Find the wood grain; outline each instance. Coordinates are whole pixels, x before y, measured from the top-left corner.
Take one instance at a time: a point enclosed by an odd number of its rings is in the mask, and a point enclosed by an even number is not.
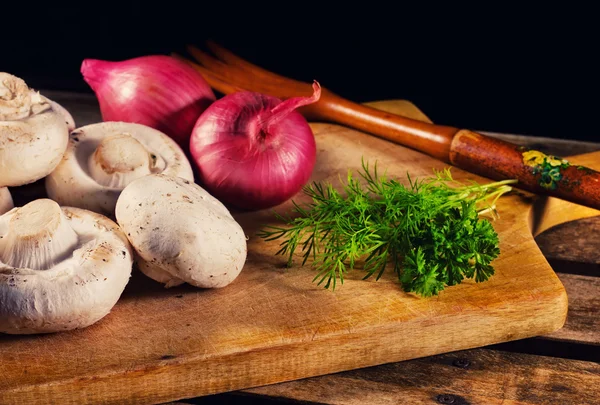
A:
[[[546,230],[536,238],[537,243],[554,268],[569,272],[585,269],[592,276],[585,276],[557,273],[566,289],[569,301],[569,308],[566,324],[556,332],[541,337],[537,340],[544,344],[544,339],[579,344],[581,352],[588,350],[582,344],[600,345],[600,326],[597,315],[600,311],[600,301],[598,297],[600,290],[600,238],[590,238],[600,227],[600,217],[596,216],[554,226],[555,221],[546,217],[545,226]],[[347,396],[349,379],[355,377],[352,384],[368,381],[371,374],[388,372],[389,365],[369,368],[252,389],[194,400],[194,404],[205,405],[225,402],[232,404],[273,403],[315,403],[339,403],[336,399]],[[502,134],[488,133],[488,135],[541,150],[545,153],[557,155],[582,154],[600,150],[600,144]],[[533,403],[554,403],[575,404],[600,403],[600,388],[590,388],[588,379],[584,375],[578,383],[574,383],[569,393],[557,401],[554,390],[536,390],[538,396]],[[403,396],[405,391],[413,392],[421,388],[423,382],[415,380],[401,387],[365,384],[364,391],[344,403],[356,403],[356,398],[363,398],[364,392],[369,393],[369,400],[376,402],[381,399],[388,399],[391,393],[396,393],[397,403],[412,403]],[[531,360],[539,357],[530,355],[510,354],[518,367],[504,364],[508,377],[513,381],[523,376],[523,368],[532,365]],[[464,397],[472,400],[470,384],[465,383],[462,388],[453,394],[454,403],[464,403]],[[594,211],[570,204],[562,205],[558,202],[564,211],[576,210],[578,215],[595,215]],[[429,372],[436,381],[446,376],[444,366],[440,364],[441,369],[435,368]],[[557,360],[575,371],[579,366],[579,361]],[[391,112],[402,113],[393,109],[394,104],[380,105],[380,101],[369,104],[377,108],[391,108]],[[468,403],[492,404],[499,399],[487,399]],[[469,351],[475,357],[480,357],[480,351],[494,353],[489,350],[480,349]],[[531,393],[533,387],[525,386],[522,392]],[[320,396],[315,393],[320,393],[327,386],[327,394]],[[425,403],[439,403],[435,397]],[[406,372],[401,366],[399,380]],[[490,374],[481,378],[494,379],[494,375]],[[442,381],[438,387],[442,390],[446,383]],[[565,218],[559,215],[557,223]],[[394,381],[394,375],[389,375],[390,381]],[[423,360],[413,360],[420,364]]]
[[[520,145],[516,145],[503,140],[485,136],[468,130],[461,130],[454,137],[451,144],[450,161],[453,165],[495,180],[518,179],[519,183],[515,187],[542,195],[553,196],[566,199],[574,203],[600,209],[600,173],[589,168],[573,164],[563,168],[555,167],[555,179],[551,180],[550,174],[544,179],[543,175],[537,172],[524,161],[524,153],[534,153],[539,151],[532,151]],[[559,164],[563,159],[555,158],[555,164]]]
[[[224,394],[193,402],[198,405],[205,405],[221,403],[240,404],[271,400],[275,403],[286,403],[291,400],[306,403],[307,401],[331,404],[339,403],[337,398],[346,398],[348,394],[348,380],[354,379],[365,383],[351,384],[352,392],[361,391],[361,386],[366,385],[365,391],[374,402],[391,398],[407,401],[404,396],[406,391],[412,392],[422,389],[422,381],[414,379],[398,386],[407,371],[402,365],[396,369],[399,375],[397,381],[393,373],[388,376],[392,386],[368,384],[371,375],[378,374],[387,374],[391,365],[384,365],[375,367],[356,370],[325,376],[245,390],[232,394]],[[600,289],[600,278],[559,273],[558,275],[566,289],[569,301],[569,307],[566,324],[556,332],[546,335],[540,338],[564,342],[600,345],[600,321],[597,316],[600,311],[600,300],[598,296]],[[570,390],[565,392],[562,401],[551,402],[555,400],[555,391],[531,384],[520,387],[524,394],[529,395],[535,390],[541,403],[588,404],[582,400],[590,397],[590,393],[595,393],[600,404],[600,387],[589,388],[589,379],[584,376],[577,385],[574,381]],[[538,366],[538,356],[523,354],[508,354],[485,349],[476,349],[455,355],[462,359],[494,356],[495,352],[502,358],[507,357],[516,363],[518,367],[514,367],[510,364],[502,364],[510,380],[515,381],[524,375],[535,374]],[[461,389],[453,390],[453,397],[471,400],[470,404],[494,404],[480,398],[478,403],[472,396],[471,384],[463,381],[471,377],[454,375],[454,379],[463,379]],[[545,359],[547,367],[554,373],[565,367],[579,372],[580,361]],[[437,387],[441,392],[445,386],[443,381],[447,373],[444,363],[437,362],[438,367],[430,369],[430,375],[435,380],[443,380]],[[481,370],[481,380],[493,381],[497,376],[493,373],[485,375],[485,370]],[[365,393],[355,395],[346,403],[356,403]],[[327,393],[316,401],[316,395],[327,386]],[[549,252],[559,255],[551,246],[546,244]],[[593,260],[600,258],[600,250],[595,252]],[[420,364],[429,360],[421,359],[412,362]],[[553,363],[557,361],[562,365],[556,368]],[[249,398],[242,394],[255,395]],[[500,367],[498,359],[496,366]]]
[[[513,405],[600,404],[598,388],[600,381],[600,365],[594,363],[480,349],[448,354],[332,375],[257,388],[245,391],[266,398],[285,398],[289,400],[298,400],[321,404],[358,404],[383,405],[400,404],[429,405],[434,404]]]
[[[547,247],[548,253],[543,252],[550,259],[557,259],[562,261],[588,263],[592,267],[596,268],[595,276],[600,276],[600,237],[589,237],[592,235],[600,235],[600,216],[581,219],[575,223],[566,223],[555,226],[551,231],[548,231],[536,238],[537,242],[540,247]]]
[[[283,258],[274,256],[278,243],[269,244],[253,236],[255,230],[274,219],[270,211],[237,216],[250,237],[248,263],[238,280],[223,290],[201,291],[187,286],[166,290],[138,273],[134,275],[123,297],[108,317],[88,329],[56,335],[25,337],[0,336],[0,403],[73,403],[154,403],[234,390],[426,356],[550,333],[560,328],[565,321],[567,298],[562,285],[535,243],[530,230],[532,195],[517,193],[502,199],[499,205],[500,220],[494,223],[501,240],[501,257],[494,263],[497,273],[490,281],[481,284],[467,283],[447,289],[439,297],[421,299],[402,293],[395,278],[387,274],[379,282],[361,280],[362,274],[353,272],[334,294],[311,283],[314,271],[307,267],[285,271]],[[362,155],[401,177],[409,170],[414,176],[429,176],[433,168],[442,169],[445,165],[422,154],[340,126],[312,123],[319,149],[319,159],[313,179],[337,182],[337,175],[358,169]],[[452,169],[456,178],[485,181],[479,177]],[[599,153],[588,158],[600,162]]]
[[[582,342],[600,345],[600,319],[598,315],[600,312],[600,277],[595,277],[558,273],[560,279],[566,287],[569,300],[569,306],[567,319],[565,327],[550,334],[544,337],[560,340],[575,342]]]

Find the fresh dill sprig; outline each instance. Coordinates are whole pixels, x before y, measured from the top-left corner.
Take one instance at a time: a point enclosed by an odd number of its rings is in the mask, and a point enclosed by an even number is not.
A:
[[[500,253],[497,233],[483,214],[496,214],[496,201],[505,193],[511,190],[510,184],[517,180],[507,180],[481,185],[476,183],[464,184],[454,180],[449,169],[434,172],[434,176],[420,181],[414,180],[407,174],[408,186],[378,173],[376,163],[372,171],[363,158],[362,169],[358,173],[362,181],[349,172],[341,193],[332,186],[314,182],[304,187],[303,191],[313,202],[302,207],[293,201],[293,215],[288,217],[275,213],[277,218],[287,224],[287,227],[267,226],[258,235],[268,241],[282,239],[281,248],[276,254],[288,256],[288,267],[292,267],[295,251],[302,249],[303,265],[311,258],[317,271],[314,281],[334,290],[338,280],[343,283],[345,273],[360,263],[366,273],[364,279],[374,276],[378,280],[389,265],[394,269],[405,292],[412,292],[425,297],[439,294],[445,287],[461,283],[463,279],[474,279],[478,282],[485,281],[495,273],[491,263]]]

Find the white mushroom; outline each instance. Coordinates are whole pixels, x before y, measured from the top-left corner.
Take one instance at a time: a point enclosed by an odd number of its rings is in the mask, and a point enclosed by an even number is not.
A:
[[[1,188],[0,189],[0,215],[4,214],[10,210],[14,207],[12,198],[9,190],[5,187]]]
[[[118,199],[115,212],[117,221],[137,253],[136,260],[141,271],[149,277],[170,287],[186,282],[199,288],[218,288],[228,286],[240,273],[247,257],[247,246],[246,237],[243,230],[224,205],[195,183],[179,178],[162,175],[149,175],[131,182],[123,191]]]
[[[67,126],[69,132],[73,131],[76,127],[76,125],[74,119],[68,110],[58,103],[45,97],[42,95],[52,106],[54,110],[61,114]]]
[[[71,132],[70,141],[63,159],[58,166],[46,179],[45,185],[48,196],[64,206],[71,206],[91,210],[112,217],[116,202],[122,190],[133,180],[146,175],[160,173],[171,176],[177,176],[193,181],[193,170],[182,149],[170,137],[159,131],[141,124],[120,122],[102,122],[79,128]]]
[[[54,201],[47,199],[38,199],[22,207],[13,209],[0,217],[0,332],[11,334],[49,333],[87,327],[106,316],[119,299],[131,275],[133,259],[133,252],[126,237],[114,222],[99,214],[77,208],[61,207]]]
[[[25,185],[36,181],[46,176],[58,165],[68,144],[68,129],[63,115],[54,109],[52,104],[40,94],[29,89],[26,83],[22,79],[0,71],[0,187]]]

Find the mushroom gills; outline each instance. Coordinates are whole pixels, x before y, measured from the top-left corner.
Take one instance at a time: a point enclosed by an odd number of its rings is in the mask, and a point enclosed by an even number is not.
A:
[[[86,210],[70,207],[61,207],[51,199],[40,199],[11,210],[0,217],[0,333],[15,334],[27,334],[50,333],[85,328],[107,316],[119,299],[131,276],[133,260],[133,251],[126,237],[116,223],[105,216]]]
[[[116,201],[124,188],[133,181],[147,175],[160,173],[193,181],[194,177],[192,168],[183,150],[174,141],[165,134],[148,126],[126,122],[101,122],[78,128],[71,132],[69,145],[59,165],[45,180],[45,186],[48,196],[63,206],[77,207],[93,211],[113,218]]]
[[[3,263],[16,268],[27,268],[37,270],[46,270],[69,257],[79,242],[78,236],[69,225],[63,212],[57,203],[49,199],[38,199],[18,209],[9,221],[7,232],[0,240],[0,258]]]

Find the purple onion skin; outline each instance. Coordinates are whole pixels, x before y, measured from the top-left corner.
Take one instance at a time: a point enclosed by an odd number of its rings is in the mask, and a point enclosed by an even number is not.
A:
[[[283,102],[278,98],[254,92],[236,92],[228,95],[211,104],[198,119],[193,129],[190,141],[190,152],[199,174],[199,183],[226,205],[245,211],[272,208],[292,198],[310,180],[316,161],[316,142],[312,130],[304,117],[293,109],[300,105],[307,105],[307,101],[287,100],[283,103],[290,103],[289,109],[283,108],[286,112],[268,124],[272,109]]]
[[[117,62],[93,59],[85,59],[81,66],[81,72],[85,81],[95,93],[99,103],[103,121],[119,121],[143,124],[165,133],[177,142],[184,150],[188,149],[191,132],[198,118],[216,98],[210,86],[200,73],[184,62],[170,56],[162,55],[148,55]]]

